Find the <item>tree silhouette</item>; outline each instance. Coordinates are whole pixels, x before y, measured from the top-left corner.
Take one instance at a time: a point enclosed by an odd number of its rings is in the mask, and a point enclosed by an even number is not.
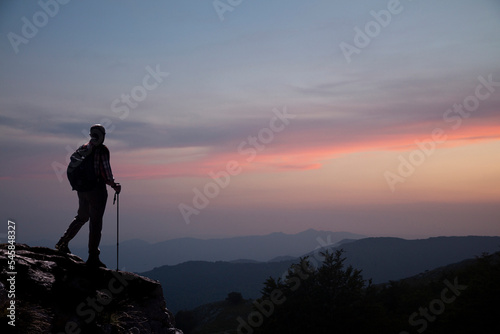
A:
[[[366,306],[365,301],[370,283],[366,283],[362,276],[360,271],[344,264],[346,259],[342,257],[343,250],[337,250],[334,254],[327,252],[321,253],[323,261],[319,268],[314,268],[310,263],[307,257],[301,258],[299,263],[293,265],[289,268],[288,273],[284,280],[269,278],[265,283],[262,293],[262,300],[271,300],[273,295],[277,291],[282,292],[284,302],[274,308],[274,312],[266,318],[262,326],[256,329],[256,333],[319,333],[352,332],[353,328],[362,326],[357,315],[362,308]]]
[[[239,292],[231,292],[227,295],[226,300],[227,301],[232,304],[238,304],[244,301],[244,300],[241,293]]]

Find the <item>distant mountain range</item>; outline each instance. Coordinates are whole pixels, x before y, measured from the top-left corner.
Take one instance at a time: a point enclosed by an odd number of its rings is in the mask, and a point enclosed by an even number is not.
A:
[[[218,239],[179,238],[151,244],[141,240],[132,240],[120,242],[120,269],[135,272],[141,272],[165,265],[174,265],[188,261],[236,261],[240,262],[257,261],[261,262],[288,259],[299,256],[312,251],[320,247],[331,246],[345,239],[360,239],[366,236],[345,232],[318,231],[311,229],[297,234],[274,233],[261,236],[247,236]],[[101,259],[109,267],[116,266],[116,245],[101,245]],[[85,260],[87,257],[88,248],[74,248],[70,246],[72,252]]]
[[[362,274],[365,279],[372,279],[374,283],[382,283],[391,280],[397,280],[416,275],[433,269],[480,255],[485,252],[492,253],[500,251],[500,237],[440,237],[417,240],[408,240],[396,238],[368,238],[357,240],[351,240],[334,245],[328,245],[322,250],[341,248],[345,250],[346,264],[351,264],[354,268],[362,270]],[[258,298],[264,282],[269,276],[276,278],[284,275],[291,264],[298,259],[289,259],[281,262],[264,262],[258,263],[245,261],[227,262],[220,261],[216,262],[193,261],[180,264],[163,266],[140,274],[160,281],[164,290],[165,297],[169,306],[174,312],[185,309],[192,309],[200,305],[222,300],[231,292],[241,292],[244,298]],[[319,248],[313,253],[308,251],[301,255],[309,255],[312,262],[319,258]]]
[[[443,311],[443,317],[438,318],[436,313],[429,319],[438,320],[427,325],[433,329],[433,333],[457,333],[456,329],[462,329],[461,333],[500,333],[498,323],[492,314],[498,314],[500,308],[497,301],[500,291],[497,287],[500,259],[500,251],[485,257],[473,258],[434,269],[408,278],[374,286],[369,302],[375,304],[379,302],[376,315],[372,312],[373,308],[367,307],[368,316],[372,315],[379,320],[385,316],[385,321],[368,321],[371,332],[390,333],[409,333],[399,330],[413,326],[422,326],[424,322],[408,322],[408,317],[421,303],[425,305],[430,300],[438,305],[440,300],[433,297],[442,297],[443,289],[446,285],[445,281],[459,282],[458,295],[460,299],[458,303],[453,302],[453,309],[447,305],[444,310],[439,309],[438,313]],[[241,324],[238,318],[247,319],[255,310],[254,300],[248,299],[241,299],[242,295],[233,294],[224,300],[198,306],[192,310],[176,313],[175,318],[177,327],[187,333],[235,333],[235,329]],[[463,323],[459,323],[460,315],[465,315]],[[295,307],[301,307],[296,302]],[[470,328],[464,328],[468,323]],[[367,315],[358,315],[362,318]],[[309,321],[313,320],[304,316]],[[423,326],[419,331],[423,332]]]
[[[500,237],[491,237],[470,236],[466,237],[438,237],[415,240],[408,240],[396,238],[368,238],[341,245],[341,248],[345,250],[346,263],[363,270],[363,277],[372,278],[374,283],[379,283],[401,279],[443,266],[480,255],[484,252],[493,253],[500,251]]]

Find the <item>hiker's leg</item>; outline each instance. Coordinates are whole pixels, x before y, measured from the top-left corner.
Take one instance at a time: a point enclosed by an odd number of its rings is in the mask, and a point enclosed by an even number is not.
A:
[[[86,192],[78,192],[79,206],[77,214],[64,234],[59,241],[57,245],[63,245],[67,246],[70,240],[74,238],[81,228],[89,219],[89,215],[90,209],[89,204],[88,197]]]
[[[108,194],[106,188],[102,188],[97,190],[89,192],[90,208],[89,235],[89,258],[94,257],[98,257],[100,252],[99,249],[99,245],[101,238],[101,234],[103,221],[103,217],[107,201]]]

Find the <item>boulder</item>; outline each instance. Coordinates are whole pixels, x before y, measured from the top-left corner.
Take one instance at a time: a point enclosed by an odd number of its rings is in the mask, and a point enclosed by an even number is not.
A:
[[[32,247],[22,244],[15,244],[15,258],[9,257],[7,244],[2,244],[0,248],[0,332],[35,333],[66,333],[70,334],[85,333],[101,334],[122,333],[154,333],[183,334],[180,330],[176,329],[173,315],[166,307],[162,288],[159,282],[133,273],[101,268],[88,267],[81,258],[71,254],[63,254],[55,250],[43,247]]]

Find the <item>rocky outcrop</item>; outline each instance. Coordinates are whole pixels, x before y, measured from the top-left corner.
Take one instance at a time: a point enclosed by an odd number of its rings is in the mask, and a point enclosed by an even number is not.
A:
[[[15,257],[9,256],[7,244],[2,244],[0,248],[0,333],[7,333],[111,333],[155,333],[182,334],[182,331],[175,329],[173,316],[166,307],[161,286],[158,282],[132,273],[100,268],[96,269],[89,268],[82,259],[74,255],[65,255],[51,249],[17,244],[15,250]]]

